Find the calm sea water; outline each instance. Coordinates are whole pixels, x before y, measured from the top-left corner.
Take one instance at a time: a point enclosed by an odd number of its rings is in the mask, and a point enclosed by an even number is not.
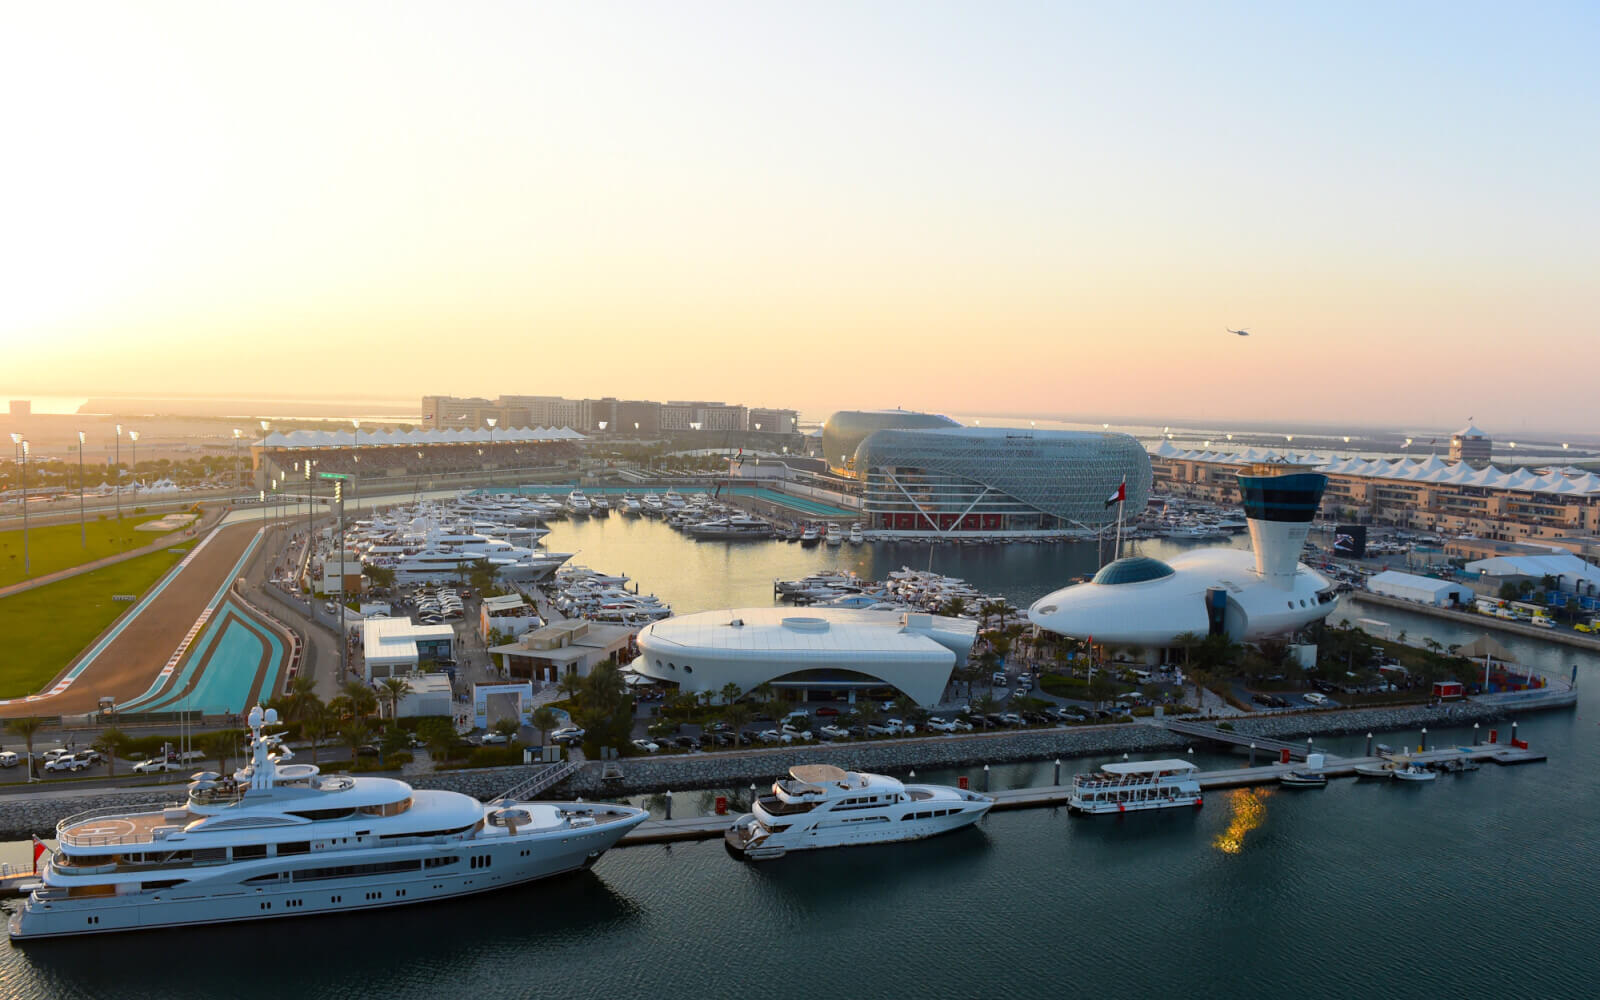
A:
[[[345,917],[0,947],[0,998],[328,998],[715,997],[753,990],[770,997],[1188,996],[1253,998],[1472,997],[1590,997],[1600,976],[1600,937],[1593,920],[1600,883],[1600,659],[1501,636],[1546,669],[1579,668],[1579,709],[1528,717],[1519,729],[1551,762],[1512,768],[1493,767],[1415,787],[1337,781],[1321,791],[1239,791],[1211,796],[1200,811],[1086,820],[1051,809],[998,813],[966,832],[916,844],[826,852],[755,866],[736,862],[715,842],[621,849],[584,874],[477,899]],[[685,609],[770,600],[770,578],[858,560],[871,572],[927,561],[927,547],[830,552],[787,546],[695,545],[656,525],[617,519],[556,532],[554,547],[581,546],[583,562],[632,574]],[[936,551],[933,565],[1024,603],[1076,572],[1064,546]],[[1419,617],[1357,607],[1350,616],[1380,618],[1409,633],[1455,643],[1466,635]],[[1053,766],[1043,762],[994,768],[990,787],[1048,783]],[[928,781],[983,780],[968,770],[919,772]],[[1471,742],[1470,729],[1431,731],[1430,743]],[[678,796],[677,815],[711,803],[707,796]],[[1325,741],[1336,752],[1362,749],[1355,738]],[[1097,760],[1066,761],[1063,774],[1098,766]],[[1200,753],[1200,764],[1238,763],[1238,758]]]

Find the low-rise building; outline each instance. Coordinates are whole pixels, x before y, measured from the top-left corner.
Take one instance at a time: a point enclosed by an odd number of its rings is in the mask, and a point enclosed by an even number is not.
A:
[[[497,658],[510,677],[523,677],[542,682],[557,682],[562,675],[586,676],[600,662],[621,662],[632,648],[634,633],[633,627],[596,623],[574,619],[555,623],[525,632],[514,642],[489,648],[488,652]]]
[[[485,596],[480,603],[479,633],[486,644],[497,631],[505,639],[515,638],[533,629],[541,628],[544,623],[533,606],[519,594]]]
[[[398,717],[450,716],[452,704],[452,687],[449,677],[442,673],[410,673],[402,675],[410,686],[411,691],[399,699],[396,713]]]
[[[363,643],[363,676],[368,682],[385,677],[417,672],[422,662],[454,661],[454,628],[449,624],[420,625],[407,618],[379,618],[362,621]]]
[[[1446,580],[1394,571],[1385,571],[1367,579],[1367,588],[1374,593],[1441,607],[1471,605],[1475,594],[1469,587]]]

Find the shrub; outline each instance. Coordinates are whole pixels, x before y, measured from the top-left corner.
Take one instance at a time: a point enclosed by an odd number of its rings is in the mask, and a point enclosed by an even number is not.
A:
[[[506,746],[477,747],[472,750],[463,766],[469,768],[495,767],[515,765],[522,763],[522,747],[514,743]]]

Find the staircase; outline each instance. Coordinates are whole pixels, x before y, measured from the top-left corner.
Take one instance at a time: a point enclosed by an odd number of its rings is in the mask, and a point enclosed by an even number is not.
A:
[[[503,793],[492,802],[498,802],[528,799],[555,785],[577,771],[581,766],[580,762],[569,760],[556,764],[546,765],[526,780]]]

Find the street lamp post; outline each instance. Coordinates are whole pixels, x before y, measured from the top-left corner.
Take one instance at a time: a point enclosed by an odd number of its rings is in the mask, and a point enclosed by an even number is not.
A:
[[[118,520],[122,518],[120,503],[120,480],[121,476],[120,459],[120,442],[123,431],[122,425],[118,423],[115,427],[115,453],[114,464],[115,468],[114,485],[115,500]]]
[[[493,452],[494,430],[498,421],[497,418],[491,417],[485,419],[488,426],[490,441],[490,452],[489,456],[490,472],[489,478],[491,489],[494,485],[494,459]]]
[[[85,432],[77,432],[79,459],[79,483],[80,515],[80,537],[82,546],[86,551],[86,527],[84,494],[85,490],[84,471],[84,457],[83,453],[86,437]]]
[[[239,463],[239,444],[243,431],[237,427],[232,430],[235,471],[235,488],[242,491],[243,485],[241,470]]]
[[[27,473],[27,463],[30,452],[30,443],[25,439],[20,442],[22,456],[21,479],[23,514],[24,576],[31,576],[31,566],[29,550],[29,523]]]
[[[135,504],[137,504],[137,442],[141,433],[136,430],[129,430],[128,434],[132,448],[131,469],[131,490]]]

